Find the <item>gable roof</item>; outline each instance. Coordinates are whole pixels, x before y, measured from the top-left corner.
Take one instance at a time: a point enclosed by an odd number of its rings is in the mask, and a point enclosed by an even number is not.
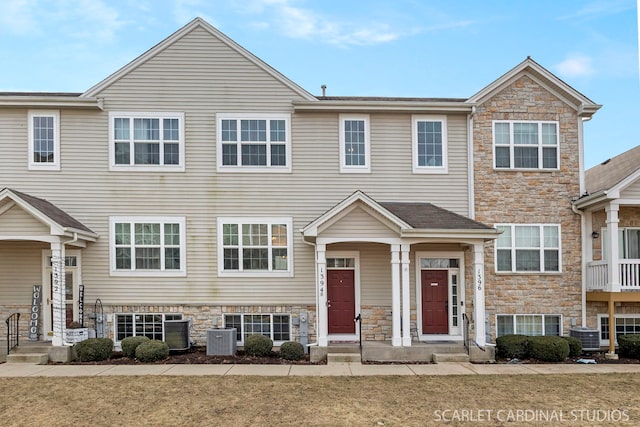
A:
[[[399,236],[407,235],[423,237],[443,236],[456,237],[468,237],[472,234],[474,238],[481,238],[487,240],[496,238],[500,232],[494,228],[429,203],[415,202],[378,202],[360,190],[357,190],[306,226],[301,229],[304,238],[317,237],[322,226],[330,223],[355,204],[361,203],[399,229]]]
[[[187,34],[197,28],[202,28],[216,38],[279,81],[302,97],[307,100],[317,100],[314,96],[270,66],[211,25],[201,18],[198,17],[193,20],[153,47],[135,59],[83,93],[81,97],[93,97],[112,84],[130,72],[146,62]]]
[[[0,191],[0,201],[10,199],[27,212],[34,216],[34,217],[47,225],[52,229],[57,229],[57,233],[62,234],[66,232],[82,234],[83,239],[94,241],[97,239],[98,235],[80,222],[53,204],[46,200],[8,188],[5,188]]]
[[[589,118],[602,106],[595,103],[584,95],[569,85],[529,57],[513,68],[469,98],[467,102],[480,104],[494,94],[509,85],[522,76],[525,75],[529,77],[561,99],[569,105],[573,106],[581,117]]]

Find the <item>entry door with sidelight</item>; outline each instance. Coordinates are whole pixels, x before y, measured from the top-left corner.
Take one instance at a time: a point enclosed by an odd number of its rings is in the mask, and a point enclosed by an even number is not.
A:
[[[342,335],[345,339],[355,336],[356,332],[356,326],[354,320],[356,316],[357,305],[356,296],[356,259],[351,257],[329,257],[327,260],[327,293],[328,323],[328,334],[336,336]]]
[[[68,327],[70,323],[79,318],[78,308],[79,292],[79,255],[69,255],[65,257],[65,289],[64,302],[66,314],[66,326]],[[52,286],[53,278],[50,253],[45,255],[45,274],[46,278],[45,283],[45,288],[46,301],[43,301],[44,309],[43,323],[45,340],[51,340],[53,335],[53,299]]]

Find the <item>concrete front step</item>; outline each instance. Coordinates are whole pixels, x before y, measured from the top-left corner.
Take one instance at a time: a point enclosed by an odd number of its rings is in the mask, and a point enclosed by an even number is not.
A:
[[[13,353],[6,356],[6,363],[25,363],[43,365],[48,363],[49,359],[48,353]]]
[[[361,355],[358,353],[327,353],[327,364],[336,363],[350,363],[348,362],[355,363],[361,361]]]
[[[469,356],[465,353],[433,353],[432,358],[433,363],[451,362],[469,362]]]
[[[51,348],[51,345],[43,344],[21,344],[15,348],[10,352],[13,354],[38,353],[48,353]]]

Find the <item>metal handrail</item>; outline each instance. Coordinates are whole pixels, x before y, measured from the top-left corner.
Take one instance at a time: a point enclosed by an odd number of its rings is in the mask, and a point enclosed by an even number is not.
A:
[[[469,327],[470,321],[466,313],[462,313],[463,321],[463,343],[465,350],[468,356],[470,354],[469,343]]]
[[[19,345],[19,324],[20,312],[12,313],[6,320],[7,330],[7,354],[9,354],[13,349]]]

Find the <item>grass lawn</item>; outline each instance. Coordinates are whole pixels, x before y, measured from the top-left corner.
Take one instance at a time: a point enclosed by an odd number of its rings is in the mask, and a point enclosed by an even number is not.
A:
[[[144,376],[140,377],[20,378],[0,378],[0,424],[10,426],[63,426],[182,425],[186,426],[221,425],[236,426],[243,425],[370,425],[374,426],[443,425],[526,425],[529,420],[535,425],[640,425],[640,375],[620,374],[600,375],[548,375],[412,377],[181,377]]]

